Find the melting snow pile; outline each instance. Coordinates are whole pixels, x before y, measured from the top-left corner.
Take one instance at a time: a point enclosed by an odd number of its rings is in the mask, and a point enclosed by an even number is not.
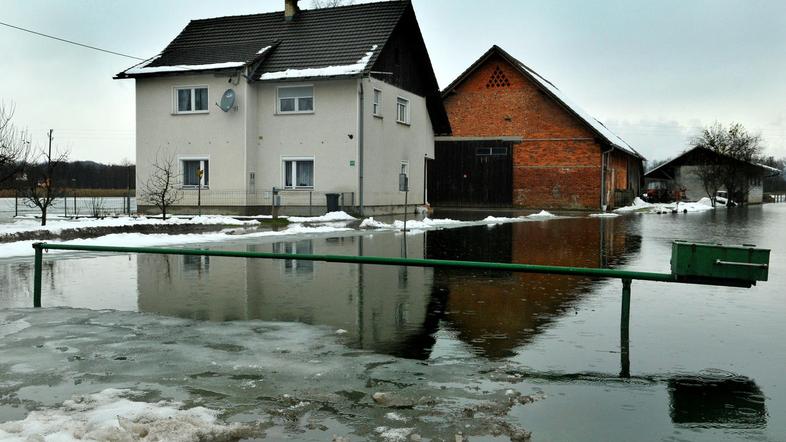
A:
[[[634,200],[632,205],[615,209],[616,213],[629,213],[633,212],[640,213],[658,213],[656,214],[671,213],[702,212],[714,209],[709,198],[703,198],[696,202],[662,203],[649,203],[637,197]]]
[[[526,216],[529,218],[547,218],[554,217],[557,215],[554,215],[547,211],[543,210],[540,211],[540,212]]]
[[[297,217],[291,216],[287,218],[290,222],[299,223],[313,223],[326,222],[347,221],[351,221],[357,219],[343,211],[337,211],[335,212],[330,212],[324,215],[315,217]]]
[[[201,407],[182,409],[182,403],[162,401],[155,403],[139,402],[128,398],[136,393],[130,390],[110,388],[95,394],[75,397],[64,402],[61,408],[33,411],[23,420],[0,423],[0,440],[47,440],[66,441],[89,440],[177,440],[181,441],[202,440],[230,440],[253,436],[252,428],[239,424],[217,424],[217,411]]]

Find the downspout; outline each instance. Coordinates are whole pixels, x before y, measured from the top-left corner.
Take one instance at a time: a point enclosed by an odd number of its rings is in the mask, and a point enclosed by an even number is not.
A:
[[[364,214],[364,98],[363,79],[362,76],[359,80],[359,86],[358,99],[359,103],[358,114],[358,166],[359,180],[358,184],[359,200],[359,214],[362,218]]]
[[[609,150],[606,151],[602,151],[601,168],[602,166],[601,175],[601,188],[600,207],[603,212],[605,212],[607,207],[606,175],[608,159],[608,154],[614,150],[614,146],[611,145]]]

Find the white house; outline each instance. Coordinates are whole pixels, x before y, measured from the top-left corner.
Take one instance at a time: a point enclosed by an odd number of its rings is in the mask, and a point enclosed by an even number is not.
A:
[[[410,205],[425,202],[425,160],[433,157],[434,135],[450,132],[431,63],[410,1],[394,1],[301,11],[296,0],[286,0],[283,12],[194,20],[157,56],[117,74],[115,78],[136,80],[136,140],[137,188],[141,190],[152,174],[154,165],[173,158],[183,197],[172,210],[194,213],[198,199],[202,212],[263,213],[270,211],[275,187],[284,213],[317,213],[326,207],[326,193],[340,193],[342,206],[365,215],[401,211],[405,194],[399,191],[399,173],[408,174]],[[140,211],[156,210],[140,200]]]

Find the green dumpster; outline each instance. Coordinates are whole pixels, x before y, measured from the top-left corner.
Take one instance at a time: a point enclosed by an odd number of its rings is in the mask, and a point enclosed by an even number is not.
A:
[[[672,247],[671,270],[678,280],[699,282],[703,280],[710,282],[725,282],[729,285],[737,285],[748,286],[753,284],[757,281],[767,281],[770,250],[757,248],[753,245],[725,246],[720,244],[702,243],[694,243],[682,241],[674,241]]]

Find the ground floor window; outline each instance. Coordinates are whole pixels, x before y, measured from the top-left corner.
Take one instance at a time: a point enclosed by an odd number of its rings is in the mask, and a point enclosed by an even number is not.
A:
[[[190,187],[196,187],[200,185],[204,187],[209,186],[209,161],[206,159],[189,159],[187,160],[182,160],[183,178],[183,186]]]
[[[283,161],[283,181],[284,188],[294,189],[299,188],[314,188],[314,158],[285,158]]]

